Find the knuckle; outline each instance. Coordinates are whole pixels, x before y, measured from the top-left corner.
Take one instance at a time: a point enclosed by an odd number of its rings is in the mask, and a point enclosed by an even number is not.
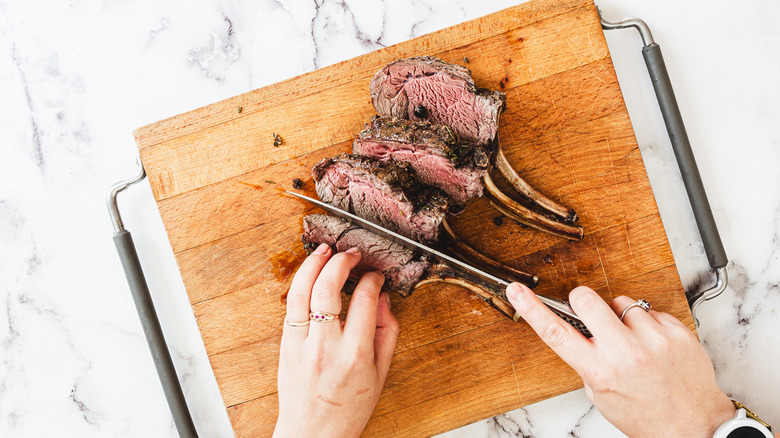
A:
[[[657,351],[666,355],[673,350],[673,343],[668,337],[663,335],[659,335],[654,341],[654,347]]]
[[[546,306],[540,302],[535,301],[528,304],[527,313],[531,318],[536,319],[542,318],[547,310]]]
[[[368,354],[362,349],[358,349],[353,354],[349,355],[345,355],[341,360],[340,368],[345,371],[350,375],[358,375],[367,368],[367,360]]]
[[[669,327],[671,333],[682,338],[693,340],[697,343],[699,343],[698,339],[694,332],[687,326],[678,319],[671,315],[667,314],[661,314],[667,321],[667,327]]]
[[[566,329],[560,322],[556,322],[551,324],[545,328],[542,334],[542,338],[545,343],[552,347],[558,347],[564,345],[567,339],[568,334]]]
[[[604,369],[594,369],[588,376],[588,385],[593,393],[601,393],[614,392],[616,388],[616,378],[614,374]]]
[[[651,355],[648,350],[644,347],[639,345],[632,345],[626,347],[625,352],[626,356],[625,359],[629,368],[643,368],[647,366],[651,361]]]
[[[360,289],[356,289],[352,297],[351,301],[351,305],[357,305],[361,307],[375,307],[376,298],[376,294],[369,291],[370,290]]]
[[[327,298],[341,290],[341,285],[338,285],[336,281],[332,279],[328,278],[320,277],[315,284],[312,290],[312,297],[320,298]]]
[[[319,375],[329,366],[330,360],[327,354],[327,350],[322,342],[316,342],[311,348],[307,349],[305,356],[305,364],[313,375]]]
[[[303,294],[297,293],[288,293],[287,298],[287,304],[288,308],[291,307],[296,308],[300,307],[304,307],[308,308],[309,304],[308,299]]]

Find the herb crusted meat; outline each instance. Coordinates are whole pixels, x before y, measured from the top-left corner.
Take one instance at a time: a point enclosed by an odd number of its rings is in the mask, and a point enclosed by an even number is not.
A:
[[[323,159],[312,170],[318,196],[323,201],[420,242],[431,243],[437,241],[441,225],[447,210],[448,200],[439,190],[422,184],[408,165],[391,162],[382,162],[372,158],[343,154],[336,157]]]
[[[469,199],[481,196],[483,192],[482,178],[486,172],[489,164],[489,157],[483,148],[472,143],[461,141],[449,127],[425,122],[418,122],[390,117],[377,117],[367,123],[354,142],[352,152],[357,155],[373,157],[385,162],[392,161],[405,163],[412,167],[421,182],[439,188],[448,195],[454,206],[463,206]]]

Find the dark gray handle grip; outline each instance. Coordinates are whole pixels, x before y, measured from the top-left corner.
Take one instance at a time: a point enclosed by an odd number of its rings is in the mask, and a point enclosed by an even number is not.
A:
[[[180,437],[185,438],[197,438],[197,434],[191,417],[160,325],[138,257],[131,235],[128,231],[123,230],[116,233],[113,238],[127,279],[146,338],[176,427]]]
[[[711,209],[690,144],[659,45],[652,43],[644,47],[642,51],[665,123],[700,234],[710,266],[714,269],[725,267],[728,261]]]

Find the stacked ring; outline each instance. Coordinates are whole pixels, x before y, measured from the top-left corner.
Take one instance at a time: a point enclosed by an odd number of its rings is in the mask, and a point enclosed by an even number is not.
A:
[[[321,322],[327,322],[335,320],[338,318],[338,315],[332,313],[312,311],[309,314],[310,321]]]

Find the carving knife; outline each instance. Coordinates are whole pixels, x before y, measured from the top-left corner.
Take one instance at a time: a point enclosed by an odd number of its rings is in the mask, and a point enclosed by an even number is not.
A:
[[[469,264],[387,229],[334,206],[298,193],[286,191],[286,193],[316,205],[334,215],[338,217],[356,224],[365,229],[379,235],[400,245],[413,250],[430,258],[446,264],[454,269],[463,271],[504,287],[508,286],[510,282],[497,277]],[[592,336],[581,320],[567,302],[536,294],[540,300],[557,315],[573,326],[586,337]],[[516,313],[513,318],[517,320],[521,317]]]

